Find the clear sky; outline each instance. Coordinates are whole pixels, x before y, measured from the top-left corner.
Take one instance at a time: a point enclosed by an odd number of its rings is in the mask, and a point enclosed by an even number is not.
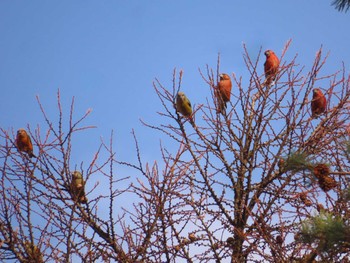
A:
[[[0,124],[6,131],[30,125],[32,129],[39,125],[43,136],[47,129],[35,98],[38,94],[52,121],[57,120],[56,93],[60,88],[64,112],[68,114],[71,97],[75,96],[76,105],[75,109],[76,117],[83,115],[89,107],[94,110],[84,125],[97,125],[97,129],[82,133],[76,140],[74,160],[79,165],[83,160],[86,165],[91,159],[98,146],[101,136],[107,139],[113,129],[115,133],[114,147],[120,159],[134,161],[135,155],[131,131],[135,127],[146,160],[152,161],[159,156],[159,141],[164,140],[164,136],[146,128],[140,124],[139,118],[154,124],[161,122],[156,112],[163,109],[151,85],[156,76],[165,86],[171,87],[172,72],[175,67],[184,71],[183,89],[193,103],[204,103],[210,92],[198,72],[198,68],[204,69],[207,64],[215,69],[218,52],[221,54],[221,68],[223,72],[233,73],[246,79],[249,77],[242,58],[242,44],[246,44],[252,57],[256,57],[260,49],[273,49],[279,57],[284,46],[289,39],[293,40],[286,59],[294,57],[298,52],[298,62],[310,69],[317,50],[323,45],[324,51],[331,51],[328,63],[325,67],[330,73],[339,69],[343,61],[348,69],[350,65],[350,36],[349,31],[350,13],[337,12],[331,4],[331,0],[255,1],[160,0],[96,1],[79,0],[41,1],[2,0],[0,4],[0,86],[2,90]],[[261,73],[263,73],[263,61],[261,61]]]

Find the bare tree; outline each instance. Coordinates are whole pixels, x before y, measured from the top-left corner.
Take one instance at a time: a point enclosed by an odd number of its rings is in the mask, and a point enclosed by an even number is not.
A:
[[[186,85],[182,83],[183,72],[174,70],[172,83],[169,88],[156,78],[154,87],[163,107],[161,124],[143,123],[148,127],[159,132],[159,136],[176,148],[174,152],[162,144],[160,150],[162,158],[152,164],[144,163],[138,137],[133,131],[137,163],[119,160],[114,151],[113,132],[108,142],[102,141],[92,160],[80,164],[72,163],[73,138],[93,126],[84,126],[90,111],[77,120],[74,115],[74,98],[67,121],[58,95],[58,122],[54,122],[48,117],[42,104],[38,100],[45,122],[34,130],[28,125],[27,130],[33,140],[37,158],[29,158],[24,152],[18,152],[14,144],[14,131],[1,130],[2,144],[0,156],[3,161],[1,167],[0,194],[0,260],[30,262],[157,262],[291,262],[304,262],[328,258],[339,260],[349,256],[349,247],[328,254],[300,237],[304,226],[320,211],[327,211],[338,218],[348,219],[349,204],[343,193],[348,189],[349,162],[346,141],[349,135],[348,128],[350,82],[344,67],[334,73],[323,73],[327,58],[319,49],[309,70],[299,65],[297,55],[290,61],[284,60],[290,43],[288,42],[280,57],[281,65],[274,83],[265,87],[260,52],[256,60],[252,60],[245,47],[243,57],[249,76],[248,80],[229,72],[233,83],[232,96],[224,113],[218,113],[217,85],[221,71],[219,59],[214,71],[208,66],[198,74],[210,95],[206,102],[197,103],[191,117],[184,117],[176,111],[176,96],[179,91],[186,91]],[[317,87],[323,91],[328,101],[326,112],[317,118],[311,117],[312,90]],[[117,170],[122,166],[129,169],[133,177],[121,177]],[[125,198],[134,200],[132,207],[123,205]]]
[[[58,95],[58,123],[53,123],[47,116],[42,105],[38,99],[47,127],[44,137],[41,133],[42,127],[38,127],[34,132],[28,127],[31,136],[38,150],[37,159],[29,159],[26,154],[17,152],[14,142],[14,134],[2,129],[2,136],[6,143],[1,148],[1,156],[3,160],[1,170],[1,196],[0,207],[2,244],[0,256],[2,260],[14,260],[22,262],[40,262],[33,257],[40,257],[42,263],[51,260],[57,262],[69,262],[76,257],[85,262],[93,262],[99,258],[106,259],[111,258],[127,262],[129,258],[122,248],[122,241],[117,241],[117,235],[123,232],[117,233],[116,226],[122,222],[123,214],[115,215],[114,208],[117,197],[127,190],[117,188],[118,183],[126,178],[118,178],[113,173],[114,154],[112,150],[112,140],[108,146],[103,142],[93,158],[87,167],[77,164],[71,164],[72,138],[78,133],[94,127],[90,126],[80,126],[89,114],[90,110],[75,122],[73,116],[74,98],[72,104],[67,126],[65,122],[59,94]],[[79,170],[88,182],[98,176],[103,183],[103,187],[109,186],[109,192],[100,189],[97,181],[95,185],[86,185],[87,196],[93,192],[104,193],[98,195],[85,204],[75,197],[72,187],[72,175],[75,170]],[[97,212],[99,206],[109,210],[108,216],[99,216]],[[102,151],[106,151],[109,157],[99,165],[99,156]]]
[[[169,90],[156,79],[155,89],[166,111],[160,114],[170,123],[164,122],[161,126],[147,125],[170,137],[180,145],[182,159],[171,157],[174,164],[178,163],[175,175],[183,177],[184,184],[188,186],[188,192],[182,191],[183,201],[187,208],[183,208],[175,214],[180,214],[184,210],[191,214],[181,227],[174,227],[170,236],[179,238],[175,241],[171,237],[168,247],[177,242],[180,249],[176,257],[182,257],[189,261],[209,262],[214,259],[218,262],[228,258],[233,262],[243,262],[263,259],[270,262],[284,262],[308,256],[310,248],[300,245],[293,239],[302,221],[314,213],[321,202],[333,211],[343,211],[348,204],[342,201],[341,193],[348,186],[347,179],[349,168],[343,145],[349,113],[349,77],[345,76],[345,68],[333,74],[319,75],[328,57],[322,57],[322,50],[318,51],[314,63],[308,72],[297,64],[297,56],[290,62],[284,61],[274,86],[265,88],[262,83],[260,56],[253,62],[245,48],[244,60],[251,77],[247,81],[232,74],[236,88],[233,88],[230,111],[224,116],[217,113],[215,91],[220,71],[219,62],[215,74],[209,67],[202,76],[211,90],[212,99],[194,109],[195,125],[190,125],[187,119],[175,113],[175,94],[182,89],[181,72],[177,84],[175,71],[172,90]],[[311,92],[315,87],[322,87],[329,102],[326,114],[317,119],[312,118],[310,110]],[[332,184],[327,184],[316,176],[314,169],[325,164],[332,170],[331,175],[327,175]],[[183,242],[189,230],[195,234],[195,242]],[[281,55],[281,62],[288,48],[289,42]]]

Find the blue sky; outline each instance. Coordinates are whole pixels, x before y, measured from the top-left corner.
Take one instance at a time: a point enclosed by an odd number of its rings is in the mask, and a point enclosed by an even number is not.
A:
[[[0,126],[7,130],[30,126],[34,128],[39,125],[44,136],[46,127],[35,98],[38,95],[52,120],[57,120],[56,93],[60,89],[64,111],[68,114],[72,95],[75,96],[75,109],[76,117],[83,115],[89,107],[94,110],[84,125],[97,125],[97,129],[82,133],[76,138],[74,160],[77,164],[89,162],[97,148],[101,137],[108,139],[112,128],[115,133],[115,149],[120,159],[132,161],[136,158],[130,131],[134,128],[139,138],[145,159],[151,161],[159,157],[159,140],[165,140],[164,136],[146,128],[140,124],[139,118],[156,125],[163,121],[156,114],[162,107],[153,89],[152,82],[156,76],[165,86],[171,87],[172,73],[175,67],[184,71],[183,89],[193,103],[204,103],[210,92],[198,72],[198,68],[204,69],[206,64],[215,69],[218,52],[221,54],[221,70],[249,79],[242,57],[244,42],[253,58],[257,56],[259,50],[273,49],[279,57],[285,44],[290,39],[294,40],[285,59],[290,59],[298,53],[298,62],[310,69],[317,50],[322,44],[325,51],[330,51],[330,56],[325,69],[332,73],[340,68],[342,61],[349,69],[350,57],[350,36],[349,31],[350,13],[340,13],[331,6],[331,1],[308,0],[276,1],[213,1],[202,0],[152,1],[22,1],[0,1],[0,85],[2,92]],[[260,67],[263,74],[263,59]]]

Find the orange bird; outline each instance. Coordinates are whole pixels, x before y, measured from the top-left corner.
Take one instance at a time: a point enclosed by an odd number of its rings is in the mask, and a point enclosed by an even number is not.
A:
[[[36,157],[33,153],[33,146],[30,137],[25,130],[21,128],[17,132],[15,143],[16,146],[19,151],[26,152],[30,158],[35,157]]]
[[[227,101],[228,103],[230,100],[232,85],[232,83],[229,75],[224,73],[219,75],[220,79],[217,86],[218,93],[217,91],[218,107],[218,113],[226,114]]]
[[[264,53],[266,57],[266,60],[264,64],[265,80],[265,84],[268,86],[270,86],[272,82],[276,79],[276,77],[278,70],[280,62],[278,58],[275,53],[271,50],[266,50]]]
[[[319,88],[315,88],[313,91],[313,97],[311,103],[312,118],[313,117],[319,117],[317,116],[325,112],[327,103],[327,101],[324,95],[320,89]]]

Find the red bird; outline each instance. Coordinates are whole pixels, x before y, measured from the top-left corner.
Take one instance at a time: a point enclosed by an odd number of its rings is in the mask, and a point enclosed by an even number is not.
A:
[[[320,89],[319,88],[315,88],[313,91],[313,97],[311,103],[311,105],[312,117],[316,118],[319,115],[325,112],[327,103],[327,101],[324,95]]]
[[[266,57],[266,60],[264,64],[265,80],[265,84],[268,86],[270,86],[272,82],[276,79],[276,77],[278,70],[280,62],[278,58],[275,53],[271,50],[266,50],[264,53]]]
[[[231,101],[230,100],[232,85],[232,83],[229,75],[224,73],[219,75],[220,79],[220,80],[218,83],[217,89],[218,109],[218,113],[220,113],[225,114],[226,112],[227,102]]]
[[[30,158],[35,157],[36,157],[33,153],[33,146],[30,137],[24,129],[19,129],[17,132],[15,143],[16,146],[19,151],[26,152]]]

